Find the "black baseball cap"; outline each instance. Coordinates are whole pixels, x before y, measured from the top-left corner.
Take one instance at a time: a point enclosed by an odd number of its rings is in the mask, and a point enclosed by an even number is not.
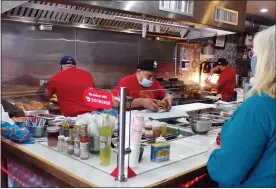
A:
[[[60,64],[60,65],[64,65],[69,64],[76,65],[76,62],[74,58],[70,56],[65,56],[61,59]]]
[[[217,65],[227,66],[228,64],[228,63],[227,59],[223,58],[219,58],[217,61]]]
[[[152,72],[158,72],[158,64],[156,60],[152,59],[145,59],[141,60],[137,66],[137,69],[139,69]]]

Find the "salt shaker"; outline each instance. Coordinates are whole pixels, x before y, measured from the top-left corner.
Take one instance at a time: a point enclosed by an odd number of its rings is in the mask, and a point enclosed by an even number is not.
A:
[[[61,152],[63,151],[64,141],[64,137],[65,139],[64,135],[60,135],[59,137],[58,135],[58,140],[57,149],[60,153]]]

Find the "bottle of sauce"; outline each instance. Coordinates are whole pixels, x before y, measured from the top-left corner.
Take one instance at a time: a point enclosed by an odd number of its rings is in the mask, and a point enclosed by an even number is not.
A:
[[[162,136],[166,136],[167,134],[167,123],[165,122],[160,122],[160,128]]]
[[[102,124],[100,128],[99,127],[100,141],[100,164],[103,166],[109,166],[111,163],[111,142],[112,128],[110,119],[109,115],[105,114],[103,114],[102,117]]]
[[[154,122],[152,126],[153,136],[155,138],[159,137],[161,133],[160,123],[158,122]]]
[[[86,160],[89,159],[89,139],[88,135],[87,124],[86,126],[85,124],[80,126],[80,157],[82,160]]]

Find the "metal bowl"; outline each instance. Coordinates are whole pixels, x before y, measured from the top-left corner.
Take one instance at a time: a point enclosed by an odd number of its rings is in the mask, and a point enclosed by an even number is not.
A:
[[[210,129],[212,125],[212,119],[210,117],[202,115],[197,115],[199,116],[193,116],[190,118],[189,119],[191,126],[192,131],[197,134],[205,134],[210,131]]]
[[[30,132],[31,137],[39,137],[37,138],[41,137],[44,137],[46,134],[46,127],[45,125],[43,126],[29,126],[28,129]]]

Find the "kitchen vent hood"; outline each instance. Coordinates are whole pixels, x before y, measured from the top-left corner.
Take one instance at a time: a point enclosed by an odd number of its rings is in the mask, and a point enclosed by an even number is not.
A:
[[[29,1],[2,14],[2,21],[11,21],[47,25],[58,25],[91,29],[96,29],[112,31],[142,34],[144,36],[153,36],[170,37],[173,39],[186,39],[186,40],[206,37],[210,37],[218,35],[225,35],[244,30],[245,15],[239,11],[242,3],[239,0],[236,4],[238,8],[234,11],[238,13],[237,21],[237,25],[224,23],[228,18],[226,13],[220,13],[220,17],[216,16],[218,18],[224,18],[224,22],[215,21],[215,9],[221,7],[220,1],[202,1],[201,8],[206,10],[199,10],[200,4],[196,1],[185,1],[185,4],[177,4],[180,10],[174,10],[175,13],[172,13],[167,4],[162,3],[162,1],[78,1],[52,0],[50,1]],[[232,9],[235,1],[223,1],[225,5],[229,5],[227,10]],[[245,2],[244,7],[247,6]]]

